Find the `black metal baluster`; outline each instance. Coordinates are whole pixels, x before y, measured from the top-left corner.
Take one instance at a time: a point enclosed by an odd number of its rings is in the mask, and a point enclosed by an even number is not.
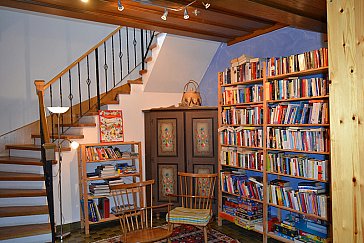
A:
[[[127,63],[128,73],[130,73],[130,62],[129,58],[130,60],[129,51],[129,35],[128,31],[129,33],[128,27],[126,27],[126,38],[127,44],[126,42],[127,48]]]
[[[141,49],[142,63],[141,62],[142,68],[140,69],[144,70],[145,61],[143,60],[145,60],[144,57],[144,38],[143,36],[144,32],[141,28],[140,34],[141,32]]]
[[[123,79],[123,67],[122,60],[123,54],[122,49],[121,36],[121,32],[119,29],[119,53],[120,69],[120,83]]]
[[[99,63],[98,48],[96,48],[95,51],[95,57],[96,73],[96,85],[97,91],[96,89],[97,93],[97,104],[98,106],[97,107],[99,111],[101,106],[100,99],[100,85],[99,68]]]
[[[88,79],[87,77],[86,83],[88,86],[88,97],[89,109],[91,109],[91,97],[90,86],[91,82],[90,77],[89,62],[89,57],[87,54],[87,73]]]
[[[70,101],[70,117],[71,115],[70,120],[72,125],[73,121],[73,99],[72,88],[72,84],[71,71],[70,69],[68,73],[69,75],[69,94],[68,98]]]
[[[137,43],[136,38],[136,30],[137,29],[133,28],[133,40],[134,56],[134,65],[135,63],[134,67],[138,66],[137,65],[137,56],[136,47]]]
[[[105,76],[105,80],[106,94],[108,91],[108,85],[107,72],[108,68],[107,61],[107,55],[106,44],[106,40],[104,43],[104,66]]]
[[[62,77],[60,77],[60,106],[63,107],[63,100],[62,85]],[[61,130],[63,134],[63,126],[61,126],[61,124],[63,125],[64,123],[63,114],[61,114],[61,122],[60,127],[62,127],[62,130]],[[58,134],[58,131],[57,132]]]
[[[112,43],[112,65],[113,81],[113,86],[114,88],[116,84],[115,77],[115,62],[114,58],[115,60],[114,55],[114,36],[111,37]]]
[[[51,136],[53,142],[54,140],[54,115],[53,113],[49,114],[51,115]],[[50,87],[50,106],[53,107],[53,89],[51,84]]]
[[[79,106],[80,116],[84,115],[82,113],[82,99],[81,84],[81,75],[80,68],[80,64],[79,61],[77,65],[78,67],[78,78],[79,94]]]

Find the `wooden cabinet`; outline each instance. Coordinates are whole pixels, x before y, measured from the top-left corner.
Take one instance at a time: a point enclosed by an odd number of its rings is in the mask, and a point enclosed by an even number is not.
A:
[[[144,111],[145,119],[145,153],[146,179],[156,179],[153,192],[153,204],[165,203],[169,199],[165,194],[178,192],[178,188],[177,171],[200,173],[217,173],[217,107],[197,107],[195,108],[162,108],[147,110]]]

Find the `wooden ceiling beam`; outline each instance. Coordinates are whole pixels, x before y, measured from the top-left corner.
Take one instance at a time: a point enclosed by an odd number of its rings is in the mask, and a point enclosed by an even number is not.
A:
[[[116,13],[102,13],[102,11],[94,12],[83,9],[67,8],[66,6],[62,6],[33,1],[11,0],[1,0],[0,6],[4,6],[14,8],[38,12],[60,16],[92,21],[100,22],[117,25],[127,26],[144,29],[147,29],[179,35],[188,36],[195,38],[205,39],[214,41],[225,42],[232,38],[228,35],[205,31],[198,30],[190,28],[172,26],[167,23],[164,24],[156,23],[152,21],[147,21],[133,16],[119,15]]]

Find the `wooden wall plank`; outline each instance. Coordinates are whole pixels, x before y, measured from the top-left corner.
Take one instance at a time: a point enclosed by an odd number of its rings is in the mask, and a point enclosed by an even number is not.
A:
[[[330,88],[330,113],[331,135],[331,160],[332,200],[333,236],[334,242],[345,242],[360,243],[364,242],[363,232],[364,222],[364,120],[364,25],[364,0],[328,0],[327,4],[328,18],[328,34],[330,78],[332,82]]]

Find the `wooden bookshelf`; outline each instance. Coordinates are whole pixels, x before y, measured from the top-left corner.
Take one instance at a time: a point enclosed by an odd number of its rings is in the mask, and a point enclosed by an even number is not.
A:
[[[118,219],[112,212],[108,218],[97,218],[96,222],[91,221],[89,217],[89,213],[88,200],[98,200],[104,198],[109,198],[110,202],[110,211],[112,204],[112,199],[110,196],[102,195],[92,195],[89,191],[89,184],[98,181],[122,178],[126,179],[131,182],[137,182],[142,180],[142,153],[141,142],[136,142],[132,141],[130,142],[97,143],[87,144],[81,144],[78,151],[79,171],[79,178],[80,198],[83,202],[83,209],[80,210],[81,220],[81,225],[85,230],[86,236],[90,233],[89,229],[90,225],[94,225],[105,222],[116,220]],[[93,168],[97,165],[108,164],[114,165],[119,162],[126,163],[130,166],[136,166],[136,172],[130,172],[101,177],[99,176],[88,177],[86,172],[92,172],[89,166]],[[110,147],[113,149],[118,148],[120,152],[124,152],[138,154],[134,156],[123,157],[121,156],[112,158],[100,159],[90,159],[90,153],[86,150],[96,148],[108,148]]]
[[[321,108],[327,111],[324,103],[329,103],[329,96],[324,93],[328,87],[328,80],[323,80],[328,73],[328,66],[273,76],[267,76],[267,63],[263,63],[263,68],[262,77],[257,79],[253,79],[249,81],[228,83],[224,80],[226,73],[218,73],[218,102],[219,124],[219,142],[218,146],[219,162],[219,170],[224,177],[220,179],[218,196],[219,212],[218,222],[220,226],[223,220],[227,220],[234,222],[231,215],[224,213],[223,208],[224,198],[236,197],[243,199],[248,199],[263,205],[263,232],[256,231],[262,234],[264,243],[268,243],[268,238],[272,238],[284,242],[294,242],[276,235],[268,230],[268,212],[272,208],[278,212],[277,216],[280,220],[283,212],[289,212],[304,216],[311,219],[315,219],[329,222],[330,218],[330,197],[328,193],[327,198],[327,212],[328,218],[312,214],[308,214],[294,209],[270,203],[268,199],[268,188],[271,178],[281,179],[281,177],[286,177],[295,182],[308,181],[324,183],[330,183],[330,151],[306,151],[294,149],[283,149],[268,147],[268,143],[272,138],[268,137],[267,131],[269,127],[276,128],[282,127],[278,131],[292,127],[291,132],[297,130],[297,134],[301,131],[311,131],[307,134],[314,136],[319,136],[322,127],[322,134],[326,134],[321,138],[318,137],[314,139],[326,139],[329,134],[330,124],[327,122],[321,122],[324,124],[318,124],[322,121],[327,121],[321,117],[318,118],[318,122],[310,124],[310,121],[303,124],[274,124],[268,123],[268,117],[272,108],[281,103],[302,105],[307,103],[312,107],[312,103],[320,103]],[[296,158],[304,156],[308,158],[321,159],[328,163],[326,178],[322,180],[300,176],[295,176],[288,174],[267,171],[268,154],[277,154],[278,152]],[[225,191],[221,187],[225,180],[231,175],[229,171],[234,169],[238,170],[240,169],[245,170],[249,173],[259,173],[263,178],[263,200],[257,200],[242,196],[238,194]],[[294,80],[300,85],[306,85],[308,81],[312,85],[316,82],[322,84],[316,94],[325,94],[321,95],[306,97],[275,100],[271,100],[270,97],[279,97],[283,94],[273,96],[268,91],[269,85],[273,85],[273,82],[288,82],[286,81],[278,81],[283,79]],[[262,151],[263,155],[262,157],[263,163],[262,170],[250,169],[239,166],[238,156],[233,160],[235,165],[229,165],[228,160],[225,165],[226,155],[222,156],[222,152],[228,154],[230,150],[221,148],[228,147],[245,155],[245,151]],[[239,127],[247,127],[252,129],[260,126],[263,130],[262,134],[263,146],[259,147],[238,146],[236,141],[228,136],[235,133]],[[262,84],[263,90],[263,98],[262,102],[252,102],[232,104],[224,104],[224,99],[226,103],[226,97],[230,98],[229,92],[236,92],[239,94],[233,94],[239,96],[241,90],[247,90],[243,85],[258,85]],[[235,109],[243,108],[251,108],[252,111],[258,105],[262,105],[263,120],[263,124],[223,124],[226,123],[235,123],[235,117],[233,122],[228,122],[227,115],[234,117],[232,114],[238,115],[242,112]],[[286,144],[295,149],[301,147],[307,148],[308,146],[303,144],[303,138],[301,146]],[[222,141],[227,141],[220,138],[223,132],[231,144],[222,143]],[[325,150],[328,143],[324,140]],[[306,84],[301,80],[306,78]],[[242,88],[234,89],[237,85]],[[286,97],[293,97],[289,93]],[[327,229],[331,233],[331,226]],[[254,164],[258,163],[255,157]],[[234,78],[234,80],[239,79],[239,76]],[[312,77],[317,79],[311,81]],[[284,92],[289,92],[289,88]],[[256,100],[258,98],[254,97],[252,99]],[[322,112],[317,115],[322,116]],[[224,114],[224,123],[222,111]],[[274,137],[278,135],[273,133]],[[330,233],[327,238],[330,239]],[[278,163],[273,161],[272,163]]]

